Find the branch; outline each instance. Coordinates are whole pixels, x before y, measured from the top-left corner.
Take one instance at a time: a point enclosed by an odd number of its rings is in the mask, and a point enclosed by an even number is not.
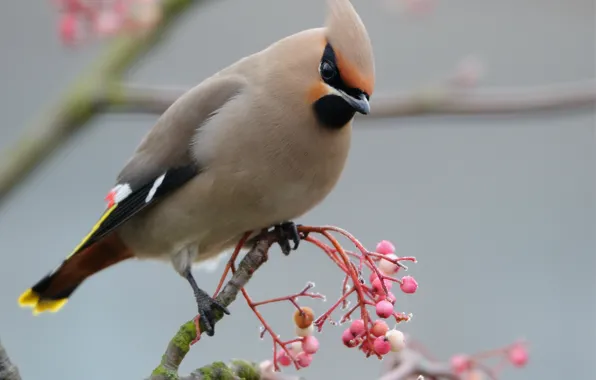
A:
[[[465,115],[507,113],[549,111],[577,108],[596,105],[596,81],[587,81],[561,84],[519,88],[499,88],[479,90],[469,90],[445,88],[432,88],[409,94],[399,94],[378,98],[373,105],[374,109],[371,115],[377,118],[386,118],[402,116],[445,115]]]
[[[118,84],[123,74],[148,51],[160,42],[160,38],[182,13],[190,9],[192,5],[202,3],[202,0],[163,0],[161,4],[162,8],[162,17],[155,27],[142,34],[124,35],[115,38],[109,43],[105,53],[86,73],[76,80],[57,104],[38,119],[30,128],[26,129],[17,142],[3,154],[0,160],[0,201],[4,200],[8,193],[28,175],[71,135],[86,125],[89,120],[101,110],[101,104],[96,99],[109,98],[113,103],[119,100]]]
[[[371,114],[366,118],[386,118],[412,116],[441,115],[465,115],[499,113],[531,112],[577,108],[596,105],[596,81],[583,81],[579,82],[522,88],[501,88],[478,90],[459,90],[448,87],[439,87],[421,90],[411,93],[400,93],[393,95],[383,95],[375,97],[371,103]],[[107,111],[115,112],[161,114],[180,96],[188,89],[184,88],[146,86],[132,84],[123,84],[116,93],[104,93],[95,99],[96,105]]]
[[[21,376],[20,376],[18,368],[12,363],[6,351],[0,341],[0,380],[21,380]]]
[[[120,83],[116,80],[125,69],[146,50],[155,44],[158,35],[172,19],[193,1],[170,0],[163,3],[168,11],[164,13],[163,25],[152,32],[152,38],[130,38],[122,37],[114,42],[111,50],[101,62],[106,62],[78,82],[62,102],[51,112],[43,117],[37,127],[25,132],[19,141],[0,158],[0,201],[42,161],[70,135],[79,129],[98,112],[116,112],[161,114],[187,89],[174,87],[164,88]],[[596,106],[596,82],[590,81],[564,84],[511,89],[459,90],[448,87],[439,87],[416,92],[382,96],[374,98],[370,117],[379,118],[438,115],[465,115],[549,111]]]
[[[241,361],[235,361],[231,367],[227,366],[220,362],[211,365],[197,370],[187,378],[179,378],[178,369],[182,361],[189,350],[192,343],[199,339],[195,325],[196,320],[190,320],[182,325],[172,340],[170,341],[159,365],[153,372],[149,380],[169,380],[184,379],[188,380],[213,379],[209,377],[200,377],[211,371],[238,371],[247,371],[251,368],[257,372],[257,365]],[[257,242],[241,261],[237,270],[215,299],[227,307],[235,300],[238,293],[248,282],[252,277],[254,273],[267,259],[267,252],[273,242],[271,235]],[[216,320],[220,320],[224,314],[218,310],[214,309]],[[204,326],[200,325],[200,334],[204,330]],[[234,377],[221,377],[225,379]]]
[[[378,380],[404,380],[415,379],[421,375],[430,379],[453,380],[460,380],[460,377],[454,374],[449,363],[445,362],[437,362],[428,360],[423,354],[413,349],[406,347],[401,351],[384,359],[389,361],[385,364],[385,370],[383,376]]]

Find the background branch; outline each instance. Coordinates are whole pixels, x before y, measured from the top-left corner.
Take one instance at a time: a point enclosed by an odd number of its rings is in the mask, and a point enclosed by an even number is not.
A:
[[[411,116],[442,115],[465,115],[499,113],[532,112],[550,110],[570,109],[596,105],[596,81],[589,80],[578,82],[519,88],[458,89],[446,86],[423,89],[415,92],[377,95],[371,100],[371,114],[365,118],[387,118]],[[107,112],[116,112],[156,114],[162,114],[188,88],[147,86],[135,84],[123,84],[117,91],[118,96],[112,98],[110,93],[101,94],[95,101],[96,105]]]
[[[0,380],[21,380],[21,376],[20,376],[18,368],[12,363],[6,351],[0,341]]]
[[[187,89],[172,87],[155,87],[120,83],[119,78],[125,68],[156,42],[158,31],[152,31],[152,37],[118,38],[104,59],[100,59],[98,67],[80,80],[55,109],[43,116],[36,127],[26,131],[13,147],[4,152],[0,162],[0,202],[41,162],[72,134],[79,130],[96,114],[102,112],[117,112],[161,114]],[[522,88],[473,90],[456,89],[448,86],[425,89],[415,92],[374,97],[372,104],[372,114],[366,117],[381,118],[434,115],[473,115],[477,114],[531,112],[596,106],[596,83],[592,81]],[[164,30],[166,25],[192,1],[172,0],[164,2],[172,8],[165,13],[163,26],[159,30]],[[131,47],[138,42],[140,46]]]
[[[443,380],[458,380],[461,378],[453,372],[448,362],[442,362],[432,361],[427,358],[420,352],[409,347],[406,347],[401,351],[390,356],[389,355],[384,358],[384,375],[378,380],[415,380],[420,375],[430,379]]]

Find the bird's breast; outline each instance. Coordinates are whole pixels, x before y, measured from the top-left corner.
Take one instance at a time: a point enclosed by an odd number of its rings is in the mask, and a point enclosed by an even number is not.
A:
[[[275,223],[299,217],[321,202],[331,191],[338,181],[344,168],[350,146],[351,126],[336,130],[322,128],[317,122],[310,108],[290,106],[283,103],[241,96],[229,103],[200,128],[192,146],[196,159],[204,165],[204,170],[196,179],[168,201],[168,208],[180,211],[170,219],[184,220],[184,224],[194,226],[199,240],[212,247],[245,231],[267,227]],[[171,213],[161,209],[150,218],[160,225],[159,218]],[[181,228],[173,227],[171,233],[178,234]],[[188,234],[187,230],[182,230],[181,234]]]

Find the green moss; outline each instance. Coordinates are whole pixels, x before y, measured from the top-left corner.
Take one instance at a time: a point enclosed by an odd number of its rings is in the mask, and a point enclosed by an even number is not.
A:
[[[259,372],[255,363],[252,363],[245,360],[237,360],[231,360],[230,366],[235,374],[239,377],[244,380],[259,380],[260,376]]]
[[[75,128],[79,125],[82,125],[92,117],[94,112],[93,107],[91,94],[92,94],[93,85],[86,81],[84,81],[77,85],[66,95],[65,102],[61,108],[67,113],[67,118],[70,124]]]
[[[168,380],[179,380],[179,377],[176,371],[169,370],[160,365],[152,372],[152,378],[154,377],[158,377],[159,379]]]
[[[210,366],[206,366],[198,369],[198,373],[202,376],[202,380],[214,380],[214,377],[213,370]]]
[[[239,378],[234,373],[231,368],[222,362],[215,362],[210,365],[201,368],[197,371],[203,376],[203,380],[236,380]]]
[[[120,84],[116,82],[112,82],[107,85],[105,89],[107,98],[111,106],[112,105],[118,105],[122,104],[125,100],[125,94]]]
[[[184,355],[188,352],[190,348],[190,344],[196,337],[196,329],[193,321],[188,321],[180,327],[179,331],[176,334],[172,340],[172,342],[182,353]]]

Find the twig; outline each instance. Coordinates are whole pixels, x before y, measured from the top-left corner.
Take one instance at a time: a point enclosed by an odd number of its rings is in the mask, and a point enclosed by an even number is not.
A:
[[[242,260],[234,274],[224,287],[222,291],[217,295],[216,300],[227,307],[235,300],[237,295],[252,277],[254,273],[267,259],[267,252],[272,243],[269,238],[258,241]],[[182,361],[189,350],[191,343],[197,338],[197,334],[194,320],[190,320],[182,325],[179,330],[169,344],[159,366],[153,372],[149,380],[172,380],[179,379],[178,374],[178,369]],[[213,310],[217,320],[222,318],[224,314],[217,310]],[[185,379],[200,379],[200,377],[189,377]],[[204,331],[204,326],[200,325],[201,332]]]
[[[18,368],[12,363],[6,351],[0,341],[0,380],[21,380],[21,376],[20,376]]]

